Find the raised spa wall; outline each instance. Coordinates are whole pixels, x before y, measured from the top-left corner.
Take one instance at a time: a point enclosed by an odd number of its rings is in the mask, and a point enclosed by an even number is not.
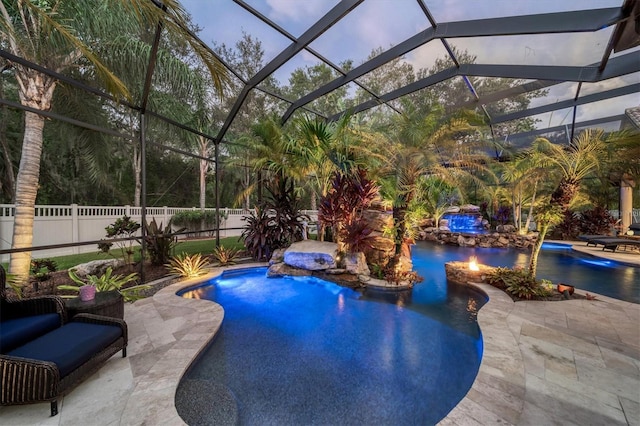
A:
[[[432,227],[428,227],[419,231],[418,235],[420,240],[437,242],[444,244],[463,246],[490,248],[515,248],[528,249],[532,247],[537,239],[538,233],[530,233],[525,235],[521,235],[507,228],[501,232],[495,231],[482,234],[470,234],[457,232],[453,232]]]

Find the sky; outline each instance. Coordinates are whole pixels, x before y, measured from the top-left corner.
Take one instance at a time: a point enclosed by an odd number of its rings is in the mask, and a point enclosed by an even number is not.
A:
[[[416,0],[366,0],[313,42],[309,46],[336,64],[350,58],[356,66],[365,62],[372,50],[381,47],[385,50],[430,27],[429,23]],[[557,34],[447,39],[451,46],[477,55],[477,63],[539,65],[584,65],[599,62],[613,30],[610,26],[594,33]],[[288,39],[272,29],[231,0],[180,0],[202,30],[200,36],[206,43],[233,46],[242,36],[243,31],[259,39],[265,52],[265,64],[292,43]],[[477,19],[614,7],[620,7],[622,0],[424,0],[437,23]],[[311,25],[337,4],[338,0],[245,0],[248,4],[266,16],[294,36],[299,36]],[[577,122],[621,113],[627,108],[640,105],[640,94],[634,94],[578,107]],[[403,59],[417,68],[429,68],[437,58],[446,56],[442,42],[435,40],[407,54]],[[275,72],[274,76],[283,84],[287,83],[290,73],[297,68],[316,65],[320,61],[304,50]],[[574,98],[578,83],[564,83],[551,88],[548,96],[534,100],[532,106],[543,105]],[[640,82],[640,72],[620,78],[582,86],[581,93],[594,93],[604,89]],[[542,127],[571,123],[571,109],[540,115]]]

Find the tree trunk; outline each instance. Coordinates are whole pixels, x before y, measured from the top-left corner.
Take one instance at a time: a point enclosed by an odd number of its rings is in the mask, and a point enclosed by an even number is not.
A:
[[[16,181],[15,200],[15,210],[12,245],[12,249],[31,247],[33,242],[33,229],[36,199],[39,181],[40,166],[43,142],[44,117],[30,112],[25,112],[25,124],[21,159]],[[38,72],[16,67],[16,78],[20,86],[19,95],[21,104],[27,106],[45,111],[50,110],[54,91],[56,85],[55,80]],[[14,273],[20,282],[25,282],[28,278],[31,259],[31,252],[12,253],[10,259],[9,272]]]
[[[529,263],[529,275],[535,278],[537,269],[538,258],[540,251],[548,230],[550,228],[550,224],[542,224],[539,232],[538,237],[533,247]]]
[[[44,117],[30,112],[25,112],[25,128],[21,160],[16,184],[15,201],[15,210],[12,245],[12,249],[31,247],[33,242],[34,209],[38,186],[43,141]],[[21,282],[25,282],[29,274],[31,258],[31,252],[12,253],[10,259],[9,272],[16,275]]]
[[[531,219],[533,215],[535,201],[537,190],[537,179],[534,183],[533,192],[530,204],[530,206],[526,222],[525,223],[525,233],[529,232],[529,228],[531,223]]]

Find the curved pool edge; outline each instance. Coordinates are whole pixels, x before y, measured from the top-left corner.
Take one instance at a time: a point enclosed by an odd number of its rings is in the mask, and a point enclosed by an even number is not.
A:
[[[474,283],[471,286],[486,294],[488,299],[478,312],[477,319],[481,334],[483,349],[480,366],[474,382],[465,397],[437,424],[441,425],[494,424],[501,422],[507,424],[517,424],[525,403],[525,367],[516,337],[507,325],[507,319],[515,307],[515,303],[506,293],[490,285]],[[502,414],[505,399],[508,403],[511,416],[497,415],[496,411]],[[497,410],[492,410],[492,406],[496,406]]]
[[[634,400],[627,386],[635,392],[640,386],[640,378],[623,377],[624,390],[609,389],[608,381],[575,380],[566,387],[560,387],[556,382],[559,374],[550,369],[551,379],[546,377],[546,363],[550,362],[552,367],[558,356],[552,350],[572,351],[574,368],[585,368],[583,362],[596,363],[588,369],[598,378],[605,374],[622,377],[620,369],[629,363],[640,363],[637,323],[640,319],[640,305],[600,296],[591,301],[585,299],[556,302],[514,302],[503,292],[488,285],[479,284],[474,286],[489,295],[489,300],[477,313],[483,340],[483,355],[478,373],[469,391],[439,424],[446,425],[480,424],[567,423],[575,416],[588,423],[588,418],[595,421],[626,423],[625,414],[635,423],[634,411],[625,410],[621,402],[624,398]],[[131,330],[149,324],[148,333],[154,327],[171,327],[176,315],[189,317],[202,325],[201,330],[187,323],[180,326],[173,344],[166,344],[157,349],[163,354],[151,362],[151,368],[143,374],[134,374],[135,387],[127,397],[126,406],[118,424],[186,424],[178,415],[175,405],[175,393],[182,377],[192,363],[213,338],[221,325],[224,314],[221,306],[213,302],[179,297],[175,294],[178,290],[215,277],[228,268],[217,268],[208,276],[171,285],[160,291],[152,298],[144,299],[125,307],[125,320],[128,313],[134,312],[130,326]],[[147,318],[144,310],[145,304],[153,304],[163,317]],[[616,351],[616,363],[603,367],[606,361],[594,358]],[[610,402],[595,401],[589,393],[590,389],[612,397]],[[162,314],[172,310],[174,318],[167,320],[171,315]],[[251,264],[238,267],[261,266],[265,264]],[[561,396],[555,395],[558,388],[563,389]],[[130,340],[130,347],[140,344]],[[165,333],[175,333],[169,328]]]
[[[182,425],[186,424],[177,411],[175,404],[175,395],[180,381],[191,365],[217,334],[224,318],[224,311],[221,305],[211,301],[184,298],[175,294],[181,290],[215,278],[227,270],[264,266],[264,263],[253,263],[212,269],[208,274],[169,285],[159,291],[150,298],[140,300],[135,303],[136,307],[144,307],[148,302],[152,304],[161,317],[165,314],[174,317],[162,323],[162,330],[158,329],[157,319],[145,314],[141,314],[142,326],[147,328],[146,333],[157,337],[157,342],[152,343],[161,352],[148,371],[136,377],[134,387],[128,396],[126,405],[120,419],[119,424],[161,424]],[[172,345],[168,349],[162,350],[168,345]]]

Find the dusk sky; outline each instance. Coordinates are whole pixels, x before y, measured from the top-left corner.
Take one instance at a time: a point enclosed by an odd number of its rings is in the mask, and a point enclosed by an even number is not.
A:
[[[429,23],[415,0],[366,0],[353,11],[312,43],[311,47],[335,63],[351,58],[356,66],[364,62],[373,49],[381,47],[385,50],[428,28]],[[594,33],[557,34],[447,39],[451,46],[467,51],[477,57],[477,63],[494,64],[551,65],[585,65],[600,61],[614,27],[609,27]],[[200,36],[206,42],[234,46],[244,31],[259,39],[265,52],[265,64],[289,45],[290,41],[230,0],[182,0],[182,4],[202,29]],[[437,23],[454,21],[614,7],[620,7],[622,0],[424,0]],[[296,37],[339,2],[333,0],[251,0],[246,2]],[[626,108],[640,105],[640,95],[634,94],[577,107],[577,121],[585,120],[623,113]],[[439,40],[435,40],[405,55],[403,59],[417,68],[429,68],[436,59],[447,54]],[[312,55],[304,50],[273,74],[281,83],[286,84],[290,74],[295,68],[315,65],[320,62]],[[532,107],[574,98],[578,83],[564,83],[554,87],[546,98],[536,99]],[[581,95],[598,92],[604,89],[640,82],[640,72],[619,78],[592,84],[583,84]],[[570,109],[538,116],[542,127],[571,123]]]

